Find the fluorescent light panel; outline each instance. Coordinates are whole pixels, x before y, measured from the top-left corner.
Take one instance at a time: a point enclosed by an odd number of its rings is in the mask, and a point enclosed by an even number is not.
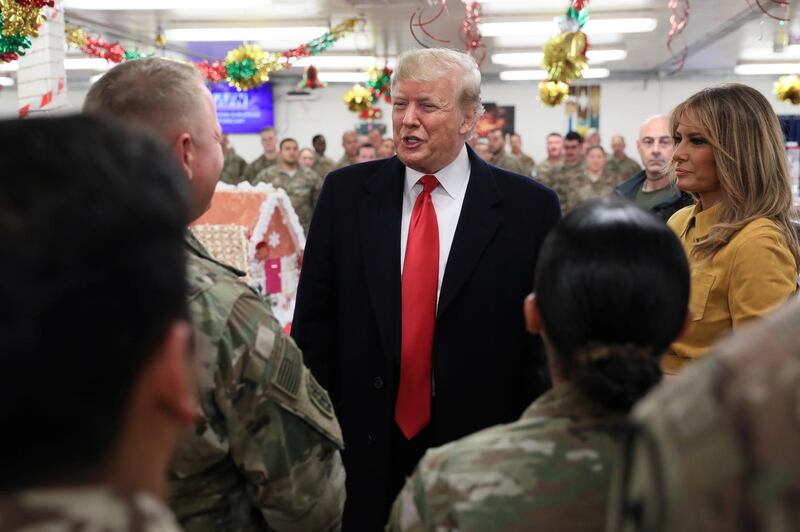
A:
[[[220,27],[208,28],[176,28],[168,29],[165,34],[168,40],[189,42],[250,41],[266,41],[289,40],[293,42],[313,40],[327,32],[329,28],[322,26],[304,26],[302,27],[265,27],[231,28]]]
[[[226,0],[222,3],[217,0],[65,0],[64,7],[68,9],[87,10],[187,10],[218,9],[222,7],[226,9],[263,7],[271,4],[271,0]]]
[[[541,64],[544,55],[543,52],[522,52],[518,53],[498,53],[491,56],[492,62],[499,65],[512,66],[537,66]],[[590,62],[597,63],[601,63],[611,61],[624,60],[627,56],[627,51],[619,49],[610,49],[606,50],[590,49],[587,54]]]
[[[66,70],[86,70],[105,71],[110,69],[113,65],[106,60],[101,58],[66,58],[64,62]],[[0,64],[0,71],[11,72],[18,71],[19,67],[18,61],[11,61],[11,62]]]
[[[370,76],[366,72],[320,72],[317,77],[322,81],[330,83],[355,83],[366,82]]]
[[[556,20],[548,21],[502,22],[493,22],[483,23],[479,25],[482,36],[487,37],[544,35],[553,35],[559,30]],[[582,29],[589,36],[595,34],[614,34],[652,32],[657,28],[657,18],[619,18],[617,19],[590,19]]]
[[[800,74],[800,63],[753,63],[751,64],[741,64],[736,66],[734,70],[737,75],[773,75],[796,74]]]
[[[499,78],[504,81],[519,81],[542,80],[548,79],[546,70],[514,70],[500,72]],[[610,75],[609,69],[603,68],[588,68],[583,71],[583,79],[594,79],[605,78]]]
[[[0,86],[8,87],[12,86],[16,83],[15,82],[13,78],[4,76],[0,76]]]

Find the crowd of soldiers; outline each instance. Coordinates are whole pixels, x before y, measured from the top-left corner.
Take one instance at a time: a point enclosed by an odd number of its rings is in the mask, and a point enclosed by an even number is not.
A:
[[[612,152],[610,158],[600,144],[600,136],[591,129],[586,141],[576,131],[565,134],[552,133],[547,136],[547,158],[537,164],[532,157],[522,151],[522,137],[517,133],[508,134],[501,129],[495,129],[486,137],[474,137],[468,142],[480,157],[493,165],[534,179],[554,189],[558,194],[564,214],[589,198],[612,196],[616,187],[642,170],[641,166],[625,153],[626,144],[622,135],[614,135],[611,142]],[[224,165],[220,181],[231,185],[246,181],[253,185],[263,182],[285,190],[289,196],[303,227],[307,232],[318,195],[325,177],[331,171],[353,164],[393,156],[395,152],[393,140],[382,136],[377,128],[370,129],[367,135],[348,130],[342,134],[343,155],[337,162],[326,156],[327,142],[323,134],[317,134],[312,139],[312,148],[299,149],[299,144],[294,138],[286,137],[279,141],[275,128],[268,127],[259,132],[263,153],[249,164],[230,145],[227,135],[223,135]],[[509,139],[510,151],[506,146]]]

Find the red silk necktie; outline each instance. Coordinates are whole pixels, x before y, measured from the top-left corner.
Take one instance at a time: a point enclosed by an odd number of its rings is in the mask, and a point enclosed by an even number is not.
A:
[[[410,440],[430,422],[431,390],[431,359],[436,313],[439,259],[439,238],[438,223],[430,192],[440,185],[434,175],[424,175],[420,180],[424,188],[416,199],[410,221],[402,277],[402,330],[400,376],[398,394],[395,409],[395,420],[406,438]]]

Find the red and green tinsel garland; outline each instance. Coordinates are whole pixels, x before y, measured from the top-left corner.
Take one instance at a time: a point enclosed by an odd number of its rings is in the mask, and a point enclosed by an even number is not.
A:
[[[354,18],[347,20],[331,29],[323,35],[307,43],[279,54],[265,51],[253,44],[245,44],[238,48],[229,51],[224,61],[202,61],[193,63],[205,79],[212,83],[224,81],[239,90],[247,91],[268,82],[270,73],[290,67],[297,59],[323,53],[339,40],[354,30],[359,20]],[[113,63],[117,63],[142,57],[138,52],[125,50],[118,42],[111,43],[104,41],[101,37],[89,35],[84,29],[68,26],[65,30],[68,44],[84,51],[87,55],[103,58]]]
[[[13,61],[18,59],[20,55],[24,55],[26,50],[31,47],[30,37],[37,37],[39,28],[46,21],[41,9],[54,6],[54,0],[0,0],[0,63]]]

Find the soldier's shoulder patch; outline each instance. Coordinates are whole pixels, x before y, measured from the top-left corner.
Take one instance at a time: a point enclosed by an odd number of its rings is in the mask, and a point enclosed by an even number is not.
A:
[[[321,386],[310,372],[307,381],[307,391],[313,405],[320,413],[329,419],[334,419],[334,411],[332,403],[326,390]]]
[[[276,355],[274,369],[272,377],[272,384],[279,390],[293,398],[297,398],[302,379],[303,367],[302,359],[299,350],[287,348],[284,341],[280,340],[280,347],[274,354]]]

